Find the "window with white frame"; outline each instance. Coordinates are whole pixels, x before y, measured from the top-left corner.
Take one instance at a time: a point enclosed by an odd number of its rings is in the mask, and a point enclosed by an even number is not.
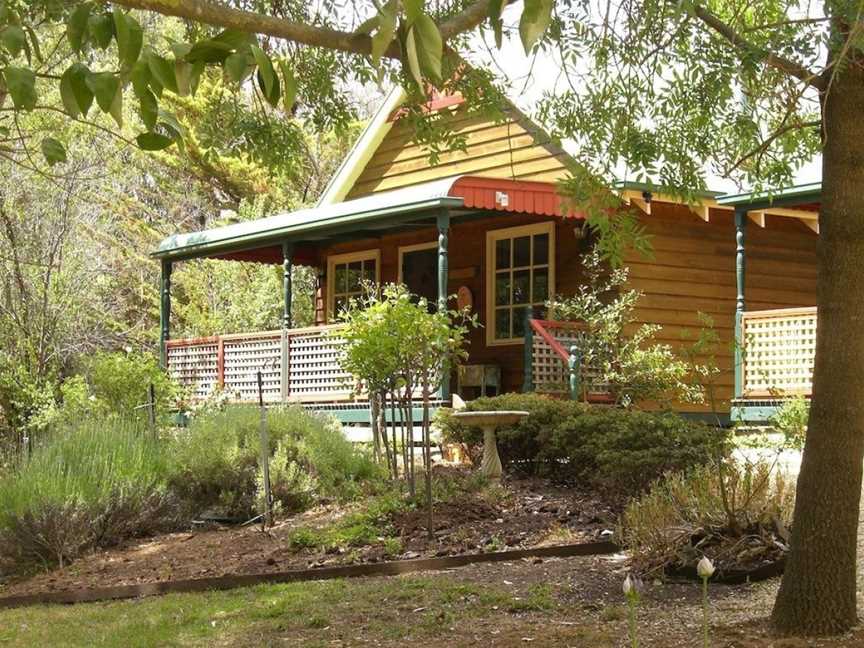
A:
[[[363,283],[369,281],[379,283],[380,261],[380,250],[368,250],[360,252],[338,255],[328,257],[327,283],[328,301],[328,310],[332,318],[347,307],[351,299],[363,296]]]
[[[523,341],[526,311],[530,310],[534,316],[542,316],[545,311],[545,303],[554,292],[554,222],[487,231],[487,250],[486,327],[488,344],[517,343]]]

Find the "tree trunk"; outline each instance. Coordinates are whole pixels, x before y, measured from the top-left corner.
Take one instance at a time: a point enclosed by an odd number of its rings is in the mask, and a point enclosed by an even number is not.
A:
[[[856,551],[864,444],[864,294],[859,280],[864,270],[864,98],[864,71],[859,60],[846,62],[838,72],[823,103],[824,144],[823,149],[823,181],[818,262],[818,322],[813,392],[808,430],[799,478],[789,558],[773,612],[773,621],[780,632],[809,635],[840,633],[856,624]]]

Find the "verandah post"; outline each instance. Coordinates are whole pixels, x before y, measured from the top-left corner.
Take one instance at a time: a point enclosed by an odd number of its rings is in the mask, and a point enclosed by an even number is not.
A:
[[[741,398],[744,392],[743,377],[743,316],[745,309],[745,288],[746,270],[745,247],[745,227],[747,219],[746,207],[738,207],[735,211],[736,251],[736,284],[737,290],[735,320],[734,390],[736,398]]]
[[[579,400],[580,385],[581,361],[580,354],[577,346],[573,345],[569,350],[568,368],[569,380],[569,388],[571,400],[575,401]]]
[[[526,308],[524,312],[524,368],[523,391],[525,393],[532,392],[534,387],[533,382],[533,329],[531,325],[531,317],[532,313],[530,308]]]
[[[449,211],[443,210],[437,215],[438,243],[438,311],[444,313],[447,309],[448,287],[449,272],[448,267],[448,244],[450,221]],[[442,370],[442,377],[440,391],[440,399],[446,399],[450,397],[450,369],[447,365]]]
[[[282,243],[283,262],[282,266],[283,272],[283,310],[281,344],[281,358],[280,371],[281,397],[283,401],[287,400],[289,395],[290,379],[289,345],[288,331],[293,327],[292,310],[292,276],[294,245],[288,241]]]
[[[171,305],[170,292],[171,284],[172,264],[171,260],[163,259],[161,263],[160,304],[160,368],[167,369],[168,365],[167,344],[170,338],[170,319]]]

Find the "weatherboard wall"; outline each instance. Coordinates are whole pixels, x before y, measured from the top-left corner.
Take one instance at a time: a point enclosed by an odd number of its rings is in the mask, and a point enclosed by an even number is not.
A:
[[[554,182],[565,174],[568,155],[553,145],[546,134],[516,113],[501,122],[468,111],[463,104],[447,109],[446,117],[456,135],[465,137],[465,149],[441,152],[436,166],[430,165],[429,151],[413,141],[413,129],[409,123],[397,120],[371,157],[347,195],[349,199],[456,175],[469,174],[489,177]]]
[[[736,293],[734,215],[730,211],[711,210],[710,222],[705,223],[684,206],[654,202],[651,215],[641,219],[651,240],[653,254],[649,259],[632,252],[625,257],[630,271],[629,286],[645,293],[638,303],[635,322],[631,329],[643,323],[662,325],[657,337],[680,352],[691,348],[705,326],[700,313],[710,318],[719,340],[713,358],[709,355],[695,356],[698,362],[715,364],[721,371],[714,379],[718,410],[727,410],[734,388],[733,349]],[[747,311],[816,305],[816,235],[799,222],[769,215],[766,229],[748,221],[745,242],[746,272],[745,298]],[[680,404],[682,410],[705,411],[708,405]]]

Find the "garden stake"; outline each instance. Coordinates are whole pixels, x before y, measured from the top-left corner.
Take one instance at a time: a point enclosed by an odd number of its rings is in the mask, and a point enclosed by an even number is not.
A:
[[[264,490],[264,508],[262,520],[262,527],[265,531],[268,526],[272,526],[270,481],[269,474],[269,442],[267,426],[267,416],[263,398],[263,382],[262,373],[259,369],[257,373],[257,379],[260,415],[260,434],[262,477]]]
[[[155,401],[155,388],[153,383],[151,382],[148,389],[148,424],[152,436],[156,437],[156,424]]]

